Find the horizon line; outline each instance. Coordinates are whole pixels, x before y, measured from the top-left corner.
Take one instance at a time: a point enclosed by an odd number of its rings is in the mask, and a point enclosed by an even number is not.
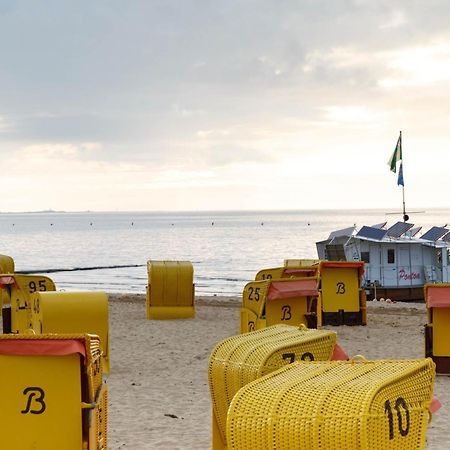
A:
[[[335,207],[333,208],[306,208],[302,209],[298,208],[280,209],[228,209],[182,210],[95,210],[55,210],[51,209],[41,210],[19,211],[0,211],[0,215],[25,214],[87,214],[91,213],[95,214],[102,213],[108,214],[121,213],[131,213],[142,214],[149,213],[168,214],[191,213],[251,213],[255,212],[270,213],[294,212],[335,211],[384,211],[385,215],[393,214],[397,214],[397,208],[393,207],[388,208],[378,207],[369,208],[355,207]],[[411,211],[411,213],[425,213],[429,210],[443,210],[450,209],[450,206],[435,206],[427,208],[416,206],[421,211]],[[398,214],[403,214],[400,210]]]

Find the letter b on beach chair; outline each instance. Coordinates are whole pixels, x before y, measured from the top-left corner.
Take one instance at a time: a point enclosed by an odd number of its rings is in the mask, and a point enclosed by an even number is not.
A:
[[[58,334],[87,333],[98,335],[100,339],[102,351],[103,372],[109,373],[110,369],[109,349],[108,298],[105,292],[40,292],[32,295],[31,300],[31,318],[32,330],[37,334],[43,334],[54,333]]]
[[[149,260],[147,263],[148,276],[147,297],[147,319],[178,319],[191,318],[195,317],[195,289],[193,281],[193,267],[191,262],[187,261],[161,261]]]
[[[1,448],[11,450],[107,450],[107,388],[103,381],[100,358],[101,352],[98,336],[84,335],[66,335],[62,336],[48,335],[35,336],[31,335],[0,335],[0,368],[2,375],[2,382],[0,386],[0,396]]]
[[[437,373],[450,374],[450,284],[428,284],[424,286],[425,298],[427,309],[428,322],[425,329],[425,356],[431,357],[436,364]]]
[[[237,335],[224,340],[215,347],[209,359],[208,375],[213,411],[212,418],[213,450],[227,450],[226,433],[227,412],[232,399],[242,386],[296,360],[331,360],[336,343],[336,333],[326,330],[313,330],[285,325],[277,325],[253,332]],[[267,448],[254,446],[252,450]]]

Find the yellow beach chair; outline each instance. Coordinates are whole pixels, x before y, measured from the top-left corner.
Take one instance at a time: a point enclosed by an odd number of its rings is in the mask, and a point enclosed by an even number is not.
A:
[[[103,381],[100,358],[101,352],[98,336],[82,335],[66,335],[62,336],[48,335],[35,336],[31,335],[0,335],[0,368],[2,375],[2,382],[0,386],[0,420],[2,425],[1,448],[12,450],[107,450],[107,388]]]
[[[424,295],[427,308],[427,312],[428,322],[425,329],[425,356],[432,358],[436,365],[437,373],[444,374],[450,374],[450,284],[426,284],[424,287]]]
[[[296,362],[245,385],[235,395],[228,410],[226,433],[227,448],[237,450],[271,449],[284,450],[322,449],[399,450],[424,449],[435,374],[435,367],[431,359],[392,361],[368,361],[355,358],[349,361],[329,362],[314,361]]]
[[[290,267],[295,268],[299,267],[312,266],[316,265],[321,261],[317,259],[285,259],[284,262],[284,267],[288,268]]]
[[[224,340],[217,345],[210,356],[208,368],[208,376],[213,409],[212,418],[213,450],[227,450],[226,429],[226,421],[228,408],[234,396],[240,388],[256,379],[296,360],[328,360],[332,358],[336,342],[336,333],[326,330],[310,330],[305,327],[295,327],[287,325],[277,325],[256,331],[231,337]],[[254,449],[260,449],[268,447],[254,447]]]
[[[45,334],[54,333],[59,334],[88,333],[98,335],[100,339],[102,351],[103,373],[110,373],[110,352],[108,310],[108,295],[103,292],[36,292],[31,297],[31,328],[35,334]]]
[[[56,287],[53,281],[48,277],[41,275],[26,275],[25,274],[0,274],[0,285],[4,287],[1,289],[5,292],[10,304],[10,308],[6,308],[2,311],[3,315],[3,333],[25,333],[31,326],[31,306],[30,295],[36,292],[56,291]]]
[[[266,279],[262,281],[253,281],[246,284],[243,293],[243,305],[240,312],[240,332],[244,333],[279,323],[297,326],[303,324],[309,328],[316,328],[321,326],[321,320],[320,293],[317,288],[317,278],[307,277],[309,278],[298,278]]]
[[[317,265],[300,265],[300,263],[296,266],[293,264],[288,265],[283,267],[279,267],[262,269],[258,271],[255,277],[255,280],[275,279],[288,278],[298,278],[313,277],[317,277],[319,266]]]
[[[331,261],[321,261],[319,264],[319,289],[321,293],[322,309],[322,320],[324,325],[367,325],[367,318],[366,293],[362,286],[362,280],[364,272],[364,262],[358,261],[353,262]]]
[[[149,260],[147,263],[148,276],[147,297],[147,319],[182,319],[195,317],[195,287],[193,281],[193,267],[191,262],[187,261],[161,261]]]

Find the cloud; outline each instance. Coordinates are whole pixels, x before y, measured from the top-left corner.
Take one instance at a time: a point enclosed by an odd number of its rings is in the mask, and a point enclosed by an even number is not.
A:
[[[397,11],[399,10],[395,11],[392,11],[390,15],[391,16],[387,18],[386,22],[383,23],[379,26],[380,30],[384,30],[389,29],[401,27],[407,24],[407,20],[406,15],[403,11]]]
[[[380,85],[386,88],[409,87],[417,87],[431,85],[442,82],[450,82],[450,41],[447,40],[443,42],[431,42],[426,46],[410,47],[384,54],[386,61],[386,65],[389,70],[389,75],[380,81]]]
[[[404,129],[407,155],[438,142],[440,150],[450,144],[447,134],[449,113],[450,41],[447,1],[398,1],[338,0],[334,1],[260,0],[213,2],[202,0],[89,1],[65,2],[49,0],[45,9],[35,2],[6,1],[0,4],[0,51],[3,59],[0,74],[0,151],[13,184],[35,190],[48,185],[47,194],[62,201],[67,197],[74,206],[93,201],[90,206],[113,205],[112,192],[122,208],[128,209],[127,194],[143,207],[158,206],[153,194],[170,190],[168,205],[183,204],[173,195],[183,193],[182,184],[193,195],[190,205],[202,205],[208,195],[217,195],[226,206],[234,202],[224,199],[227,186],[235,201],[245,197],[276,207],[286,185],[295,190],[318,184],[316,199],[322,204],[345,201],[333,184],[355,177],[351,164],[359,166],[363,185],[366,172],[384,179],[385,164],[399,129]],[[362,204],[373,194],[369,185],[361,189]],[[31,194],[19,189],[17,205]],[[336,200],[328,200],[329,192],[336,192]],[[238,195],[239,187],[249,196]],[[336,179],[332,170],[340,170]]]
[[[341,125],[343,124],[352,125],[356,127],[367,126],[371,127],[376,126],[381,122],[385,121],[386,116],[385,112],[372,110],[364,106],[356,105],[349,105],[347,106],[326,106],[322,108],[325,114],[325,120]]]

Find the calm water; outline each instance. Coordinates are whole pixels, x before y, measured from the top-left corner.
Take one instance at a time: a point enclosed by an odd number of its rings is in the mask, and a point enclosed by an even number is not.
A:
[[[252,279],[259,268],[280,266],[286,258],[317,258],[315,242],[327,238],[330,231],[354,225],[371,225],[386,221],[391,225],[402,217],[386,215],[386,211],[376,210],[340,211],[242,212],[162,213],[44,213],[0,214],[0,253],[14,257],[17,271],[51,272],[47,274],[56,282],[57,288],[69,291],[82,290],[104,290],[110,292],[127,292],[144,293],[147,282],[146,262],[150,259],[161,260],[190,260],[194,266],[196,293],[204,295],[241,294],[246,282]],[[410,222],[423,226],[423,232],[432,226],[450,224],[450,210],[428,210],[423,214],[411,214]]]

